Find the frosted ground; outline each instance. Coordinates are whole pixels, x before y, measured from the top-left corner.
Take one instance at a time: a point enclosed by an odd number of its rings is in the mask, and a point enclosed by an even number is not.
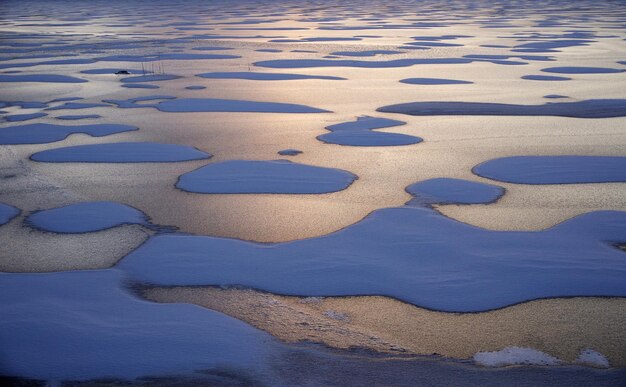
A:
[[[466,2],[252,1],[20,1],[0,2],[0,359],[1,384],[58,382],[62,384],[251,385],[617,385],[626,380],[626,44],[626,5],[617,1]]]

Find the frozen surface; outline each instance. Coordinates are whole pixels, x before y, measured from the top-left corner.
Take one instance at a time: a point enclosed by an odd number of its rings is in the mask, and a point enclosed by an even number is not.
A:
[[[579,356],[575,362],[596,367],[603,368],[607,368],[611,366],[607,358],[602,354],[592,349],[587,348],[587,349],[582,350]]]
[[[580,118],[598,118],[621,117],[626,116],[626,99],[595,99],[572,102],[548,103],[540,105],[524,105],[493,103],[469,102],[417,102],[400,104],[381,107],[377,110],[382,112],[397,113],[419,116],[444,115],[484,115],[533,116],[558,116]]]
[[[9,122],[16,122],[25,121],[29,120],[43,117],[48,115],[46,113],[38,112],[39,113],[22,114],[8,115],[4,116],[4,119]]]
[[[109,124],[76,125],[72,126],[40,123],[0,128],[0,144],[39,144],[59,141],[74,133],[85,133],[95,137],[100,137],[123,132],[138,130],[137,127],[127,125]]]
[[[626,69],[605,68],[601,67],[591,67],[565,66],[563,67],[554,67],[542,69],[541,71],[545,72],[563,74],[599,74],[618,73],[625,72]]]
[[[331,55],[339,56],[362,57],[372,57],[378,55],[388,55],[399,54],[403,53],[402,51],[388,50],[368,50],[366,51],[342,51],[332,52]]]
[[[155,85],[139,83],[126,83],[121,85],[122,87],[134,89],[157,89],[160,87],[156,85]]]
[[[88,82],[87,80],[70,76],[50,74],[42,74],[20,75],[10,75],[0,74],[0,82],[28,82],[51,83],[83,83]]]
[[[186,98],[161,102],[156,106],[158,110],[166,112],[245,112],[268,113],[323,113],[329,111],[302,105],[286,103],[266,102],[262,102],[238,100],[216,99],[209,98],[205,99],[195,98]]]
[[[20,210],[12,206],[2,203],[0,203],[0,225],[7,223],[12,219],[17,216],[20,212]]]
[[[81,73],[86,74],[109,74],[116,75],[116,73],[122,71],[126,71],[130,74],[142,74],[142,75],[148,71],[146,71],[123,68],[102,68],[98,69],[94,69],[82,70]]]
[[[293,156],[303,153],[302,151],[297,149],[289,148],[290,149],[286,149],[276,152],[280,155]]]
[[[416,144],[422,141],[421,138],[403,134],[382,132],[374,132],[373,129],[377,129],[398,126],[406,124],[405,122],[383,118],[364,116],[360,116],[354,121],[337,124],[326,127],[331,133],[318,136],[317,139],[324,142],[334,144],[352,146],[396,146]]]
[[[120,262],[119,266],[137,280],[160,285],[241,285],[282,294],[309,296],[387,295],[429,309],[453,312],[472,312],[489,310],[539,298],[575,296],[626,296],[626,262],[623,252],[608,243],[626,242],[626,212],[604,211],[585,214],[543,231],[525,232],[506,232],[481,229],[444,217],[431,209],[406,206],[375,211],[359,223],[326,236],[278,244],[258,244],[231,239],[195,236],[167,235],[154,237]]]
[[[237,79],[256,80],[267,81],[290,80],[317,79],[326,80],[345,80],[345,78],[332,76],[321,76],[298,74],[261,73],[256,72],[213,72],[209,73],[204,73],[196,75],[203,78],[224,79]]]
[[[556,76],[540,75],[526,75],[521,77],[521,78],[526,80],[545,81],[567,81],[572,79],[572,78]]]
[[[407,78],[399,81],[402,83],[408,84],[425,85],[439,85],[460,84],[471,84],[474,82],[459,80],[452,79],[434,78]]]
[[[109,105],[97,103],[91,103],[71,102],[67,102],[63,104],[58,106],[46,108],[45,110],[51,111],[58,110],[75,110],[92,108],[97,107],[104,107]]]
[[[582,46],[587,46],[591,43],[595,42],[594,40],[574,39],[559,39],[557,40],[550,40],[537,42],[533,42],[521,44],[514,47],[513,52],[531,52],[535,53],[548,52],[560,52],[556,49],[564,48]]]
[[[290,194],[318,194],[339,191],[348,187],[357,177],[350,172],[295,163],[286,160],[266,161],[254,161],[235,160],[210,164],[181,176],[175,187],[191,192],[215,194],[219,193],[228,194],[257,193]]]
[[[379,129],[384,128],[405,125],[406,122],[384,118],[366,116],[357,117],[358,120],[331,125],[325,128],[333,132],[338,131],[367,130]]]
[[[530,348],[508,347],[499,351],[489,352],[480,352],[474,355],[474,361],[481,365],[491,367],[499,367],[511,365],[537,365],[548,366],[561,364],[560,360],[552,356],[537,350]]]
[[[69,162],[110,163],[130,163],[153,162],[176,162],[205,159],[211,158],[211,154],[206,153],[193,147],[183,145],[145,142],[120,142],[116,143],[94,144],[73,146],[46,150],[31,155],[31,160],[42,162],[52,162],[56,163]]]
[[[504,189],[498,186],[459,179],[447,178],[436,178],[419,182],[411,185],[406,188],[407,192],[414,196],[413,203],[426,204],[485,204],[493,202],[499,199],[504,193]]]
[[[480,176],[500,181],[523,184],[565,184],[588,183],[619,182],[626,182],[626,157],[578,156],[514,156],[487,161],[474,167],[473,172]]]
[[[242,58],[239,56],[233,55],[211,54],[174,53],[165,53],[167,54],[149,55],[115,55],[97,58],[97,60],[102,61],[127,62],[152,62],[166,60],[205,60],[228,59]]]
[[[107,2],[6,0],[1,7],[0,73],[25,80],[59,76],[88,83],[0,83],[3,118],[42,111],[51,115],[37,120],[11,124],[3,119],[0,139],[14,126],[34,122],[77,124],[81,123],[119,123],[142,129],[109,137],[70,136],[62,144],[0,146],[0,200],[22,209],[26,216],[35,210],[91,200],[115,201],[143,210],[163,223],[178,225],[184,235],[170,235],[179,245],[156,251],[135,270],[148,276],[159,273],[181,283],[247,285],[292,294],[341,295],[359,293],[395,295],[432,308],[477,311],[537,297],[579,294],[624,295],[624,253],[613,246],[624,238],[624,218],[621,212],[592,213],[540,232],[568,218],[599,209],[626,210],[622,184],[527,185],[506,183],[507,195],[491,204],[503,190],[444,177],[490,182],[471,174],[471,168],[487,160],[518,155],[626,155],[623,99],[626,10],[621,1],[490,2],[376,1],[369,2],[325,0],[315,2],[138,0]],[[270,160],[276,157],[349,171],[360,178],[346,189],[329,194],[200,195],[174,188],[177,177],[209,163],[206,158],[186,163],[68,164],[38,163],[27,159],[34,152],[77,145],[125,141],[188,145],[217,154],[217,160]],[[511,367],[500,371],[435,357],[419,360],[373,359],[363,354],[314,355],[308,346],[298,356],[272,356],[268,372],[224,364],[217,374],[243,378],[245,386],[277,371],[284,379],[265,381],[261,385],[598,385],[598,380],[624,380],[624,370],[595,370],[587,367]],[[0,228],[0,263],[8,271],[104,268],[114,264],[154,233],[136,223],[81,235],[42,232],[24,225],[20,216]],[[537,349],[572,362],[578,355],[577,349],[592,348],[604,352],[613,365],[626,365],[607,322],[625,299],[605,298],[596,327],[564,336],[575,351],[559,351],[565,340],[543,333],[541,345],[530,342],[536,317],[521,305],[508,309],[520,330],[532,333],[521,342],[478,341],[469,351],[464,341],[439,339],[464,352],[449,355],[471,358],[475,352],[498,350],[512,345]],[[70,340],[85,337],[90,342],[74,347],[54,335],[60,325],[50,320],[51,336],[31,338],[44,344],[23,347],[24,368],[53,351],[69,350],[69,359],[57,356],[53,360],[70,362],[89,346],[88,356],[101,356],[105,370],[76,364],[75,370],[105,377],[106,384],[118,371],[108,373],[111,335],[125,335],[130,328],[103,321],[107,329],[92,330],[99,324],[98,299],[80,285],[69,297],[84,297],[87,313],[56,311],[81,329]],[[493,109],[506,116],[404,116],[374,112],[377,107],[414,101],[490,102],[499,105],[481,105],[480,115]],[[162,361],[184,364],[180,367],[155,364],[154,369],[175,376],[162,384],[203,385],[179,379],[188,367],[203,370],[205,364],[190,360],[186,348],[169,345]],[[153,318],[141,339],[149,351],[161,340],[194,331],[181,323],[186,321],[186,309],[180,309],[170,330]],[[28,298],[33,311],[19,320],[48,330],[46,317],[66,296],[48,297],[37,305],[37,297]],[[404,126],[333,125],[363,114],[407,120]],[[45,111],[79,96],[84,104],[115,100],[121,108]],[[357,323],[362,310],[355,299],[343,300],[349,308],[325,307],[319,311]],[[397,206],[409,199],[404,186],[417,197],[411,204],[436,205],[439,213],[409,206],[372,212]],[[43,134],[24,128],[23,143],[38,142]],[[199,340],[213,340],[221,331],[195,331]],[[98,114],[103,118],[63,123],[60,119]],[[282,114],[321,107],[328,114]],[[280,150],[303,149],[296,158],[275,155]],[[73,219],[93,228],[94,218],[78,214]],[[373,145],[371,148],[325,145],[314,136],[343,145]],[[573,316],[563,321],[563,332],[575,331]],[[266,310],[257,306],[242,308],[246,317]],[[569,73],[542,72],[545,68],[576,68]],[[372,313],[383,319],[393,318],[384,307]],[[54,367],[56,373],[74,371],[73,364]],[[263,174],[245,179],[257,188]],[[120,222],[123,217],[113,211],[100,211]],[[382,147],[428,140],[418,146]],[[168,73],[184,78],[156,82]],[[133,362],[142,367],[143,355],[135,352]],[[126,337],[122,345],[133,347],[138,340]],[[148,82],[123,82],[136,75]],[[568,99],[544,99],[548,95],[567,95]],[[220,98],[201,103],[186,98]],[[566,301],[550,300],[560,311]],[[450,326],[454,332],[464,332],[463,324]],[[252,244],[240,240],[290,243]],[[206,90],[191,91],[186,86],[206,86]],[[205,238],[200,235],[228,236],[234,239]],[[161,380],[142,380],[135,383],[160,384]],[[412,338],[421,344],[419,326]],[[252,300],[243,290],[239,302]],[[288,319],[279,329],[291,332]],[[119,281],[110,286],[112,294],[119,290]],[[488,230],[533,230],[533,233]],[[581,341],[598,333],[599,340]],[[595,105],[581,100],[606,100]],[[474,84],[443,84],[463,80]],[[490,203],[489,205],[456,205],[461,203]],[[397,83],[402,79],[422,86]],[[381,330],[393,334],[393,325]]]
[[[153,82],[171,80],[181,78],[181,77],[177,75],[167,74],[150,74],[146,75],[140,75],[132,77],[123,78],[121,81],[127,83]]]
[[[145,96],[132,98],[125,100],[106,99],[102,102],[117,105],[118,108],[157,108],[157,102],[149,103],[144,103],[147,102],[162,100],[171,100],[176,99],[176,97],[167,95],[152,95],[150,96]]]
[[[101,118],[101,116],[96,114],[93,114],[89,115],[66,115],[54,117],[57,119],[66,120],[73,120],[90,119],[94,119]]]
[[[104,270],[35,274],[0,274],[0,297],[4,310],[0,317],[0,337],[3,361],[0,365],[0,374],[51,380],[82,380],[100,378],[121,378],[132,379],[137,377],[187,373],[218,368],[244,372],[265,361],[272,350],[273,341],[268,335],[232,318],[200,307],[183,304],[155,304],[138,299],[125,290],[123,274],[116,270]]]
[[[369,68],[383,68],[406,67],[417,65],[424,65],[429,64],[433,65],[456,64],[467,64],[472,62],[472,59],[454,58],[427,58],[423,59],[400,59],[384,61],[372,61],[350,60],[340,59],[342,60],[316,59],[283,59],[254,62],[254,66],[273,68],[304,68],[327,67],[346,67]]]
[[[102,230],[118,226],[124,224],[136,224],[147,225],[148,221],[146,215],[134,208],[121,203],[111,202],[84,202],[51,209],[35,212],[26,218],[26,222],[31,226],[40,230],[58,233],[84,233]]]

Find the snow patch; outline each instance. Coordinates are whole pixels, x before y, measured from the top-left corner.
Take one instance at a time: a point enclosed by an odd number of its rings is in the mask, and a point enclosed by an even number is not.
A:
[[[26,223],[35,228],[45,231],[60,233],[82,233],[98,231],[118,226],[124,224],[135,224],[148,225],[149,223],[145,214],[134,208],[120,203],[112,202],[83,202],[47,210],[35,212],[28,216],[25,220]]]
[[[239,194],[262,193],[285,194],[317,194],[340,191],[348,187],[357,177],[349,172],[337,169],[325,168],[295,163],[286,160],[268,161],[254,161],[234,160],[210,164],[181,176],[175,187],[190,192],[216,194]]]
[[[575,363],[581,363],[579,364],[587,365],[600,368],[609,368],[610,364],[607,358],[602,354],[594,350],[588,348],[583,350],[582,350]]]
[[[35,153],[30,158],[35,161],[44,162],[54,162],[58,163],[69,162],[112,163],[166,162],[178,162],[205,159],[212,157],[212,155],[201,151],[193,147],[174,144],[168,144],[145,142],[121,142],[119,143],[91,144],[51,149]]]
[[[535,365],[550,366],[562,364],[562,361],[548,354],[531,348],[515,347],[507,347],[499,351],[489,352],[479,352],[474,355],[473,360],[478,364],[489,367],[500,367],[512,365]]]

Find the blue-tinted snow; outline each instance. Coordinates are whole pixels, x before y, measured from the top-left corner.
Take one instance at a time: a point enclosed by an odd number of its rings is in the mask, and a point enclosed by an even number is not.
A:
[[[47,116],[47,114],[45,113],[39,112],[37,113],[24,114],[20,114],[8,115],[4,116],[4,119],[9,122],[16,122],[25,121],[42,117]]]
[[[63,104],[58,106],[46,108],[45,110],[49,111],[60,110],[70,109],[74,110],[91,108],[98,107],[105,107],[109,105],[97,103],[85,103],[71,102],[67,102]]]
[[[216,99],[208,98],[204,99],[198,98],[184,98],[161,102],[156,105],[157,109],[164,112],[245,112],[268,113],[323,113],[328,111],[311,107],[304,105],[286,103],[264,102],[237,100]]]
[[[275,39],[269,40],[269,42],[278,43],[288,43],[309,42],[325,42],[348,41],[359,41],[363,38],[351,37],[310,37],[312,38],[290,39]]]
[[[103,163],[129,163],[152,162],[178,162],[205,159],[212,157],[212,155],[189,146],[147,142],[121,142],[117,143],[94,144],[73,146],[46,150],[33,154],[30,158],[35,161],[44,162],[80,162]]]
[[[455,47],[464,46],[463,44],[451,43],[432,41],[418,41],[414,42],[404,43],[405,45],[414,46],[435,47]]]
[[[87,80],[70,76],[50,74],[42,74],[20,75],[6,75],[0,74],[0,82],[29,82],[52,83],[83,83],[88,82]]]
[[[139,83],[126,83],[121,85],[122,87],[136,89],[157,89],[160,87],[156,85],[155,85]]]
[[[550,56],[540,55],[502,55],[480,54],[472,54],[468,55],[464,55],[463,58],[476,59],[499,60],[507,60],[513,58],[517,58],[522,60],[535,61],[555,61],[554,57]]]
[[[359,116],[356,121],[352,121],[334,124],[325,128],[333,132],[338,131],[369,130],[378,129],[397,126],[405,125],[406,122],[384,118],[377,117],[363,116]]]
[[[260,61],[254,63],[255,66],[273,68],[303,68],[326,67],[346,67],[369,68],[383,68],[406,67],[421,64],[465,64],[473,62],[469,59],[457,58],[425,58],[421,59],[402,59],[383,61],[372,61],[350,60],[345,59],[339,60],[317,59],[289,59]]]
[[[277,152],[279,155],[291,156],[295,156],[299,154],[303,153],[301,150],[289,148],[290,149],[287,149],[281,150]]]
[[[253,193],[284,194],[319,194],[339,191],[348,187],[357,177],[352,173],[342,170],[295,163],[286,160],[262,161],[231,160],[207,165],[180,176],[175,187],[191,192],[213,194],[249,194]]]
[[[2,374],[6,375],[49,380],[84,380],[102,378],[117,378],[132,379],[143,376],[176,375],[202,370],[228,369],[232,372],[244,373],[265,362],[275,343],[270,336],[228,316],[199,307],[185,304],[157,304],[139,299],[125,288],[125,277],[119,270],[101,270],[34,274],[0,274],[0,298],[3,308],[0,318],[0,341],[2,345]]]
[[[573,79],[571,78],[558,76],[538,75],[526,75],[521,77],[521,79],[529,80],[542,81],[565,81]]]
[[[332,52],[331,55],[338,56],[362,57],[372,57],[378,55],[389,55],[400,54],[404,51],[386,50],[369,50],[367,51],[342,51]]]
[[[415,197],[410,203],[415,204],[485,204],[494,202],[500,198],[504,193],[504,189],[498,186],[465,180],[450,178],[436,178],[418,182],[407,187],[405,190]]]
[[[66,120],[73,120],[90,119],[94,119],[101,118],[101,116],[99,115],[94,114],[90,115],[66,115],[54,117],[57,119]]]
[[[227,47],[209,46],[201,46],[199,47],[193,47],[192,50],[209,51],[230,50],[234,49],[232,48]]]
[[[495,180],[514,183],[529,184],[565,184],[588,183],[619,182],[626,182],[626,157],[608,156],[515,156],[490,160],[475,166],[472,171],[478,175]]]
[[[35,212],[28,216],[25,221],[32,227],[45,231],[60,233],[84,233],[98,231],[118,226],[124,224],[137,224],[148,225],[148,220],[145,214],[134,208],[120,203],[112,202],[82,202],[52,209]]]
[[[170,74],[148,74],[146,75],[140,75],[132,77],[127,77],[122,79],[121,81],[127,83],[153,82],[164,81],[176,79],[181,78],[181,76]]]
[[[49,103],[58,102],[65,102],[72,101],[81,100],[84,98],[80,97],[66,97],[62,98],[59,98],[49,101]]]
[[[232,239],[198,236],[166,235],[153,237],[146,243],[122,260],[118,266],[137,280],[159,285],[241,285],[275,293],[305,296],[383,295],[397,298],[421,307],[452,312],[469,312],[484,311],[538,298],[576,296],[626,296],[626,261],[621,250],[611,247],[611,243],[626,242],[626,212],[604,211],[585,214],[543,231],[509,232],[485,230],[447,218],[428,208],[405,206],[374,211],[359,223],[325,236],[277,244],[258,244]]]
[[[626,72],[626,69],[605,68],[601,67],[586,67],[573,66],[569,67],[557,67],[545,68],[540,71],[551,73],[566,74],[596,74],[617,73]]]
[[[0,202],[0,225],[7,223],[16,216],[20,213],[20,210],[14,207]]]
[[[420,116],[443,115],[498,115],[521,116],[557,116],[581,118],[598,118],[621,117],[626,116],[626,99],[596,99],[571,102],[548,103],[540,105],[524,105],[493,103],[467,102],[417,102],[386,106],[376,109],[382,112],[397,113]]]
[[[72,126],[40,123],[0,128],[0,144],[6,145],[9,144],[35,144],[48,143],[62,140],[71,134],[76,133],[84,133],[96,137],[100,137],[122,132],[138,130],[137,127],[127,125],[109,124],[76,125]]]
[[[81,73],[88,74],[109,74],[116,75],[116,73],[122,71],[126,71],[130,74],[144,74],[150,71],[134,70],[135,69],[118,68],[101,68],[99,69],[90,69],[81,71]]]
[[[131,98],[127,100],[117,100],[109,99],[103,100],[103,102],[116,105],[119,108],[156,108],[157,104],[156,102],[147,104],[142,102],[175,99],[176,97],[165,95],[153,95],[151,96],[147,96]]]
[[[420,85],[440,85],[461,84],[471,84],[474,82],[468,81],[451,79],[435,78],[406,78],[408,79],[403,79],[399,81],[400,83]]]
[[[217,79],[239,79],[254,80],[267,81],[290,80],[316,79],[327,80],[345,80],[346,78],[331,76],[322,76],[298,74],[261,73],[257,72],[211,72],[207,73],[197,74],[197,77]]]
[[[150,62],[166,60],[205,60],[228,59],[236,59],[242,57],[234,55],[210,54],[175,53],[168,53],[170,54],[146,55],[115,55],[97,58],[97,60],[102,61],[129,62]]]
[[[593,40],[571,39],[558,39],[560,40],[545,41],[533,42],[521,44],[514,47],[511,51],[516,52],[531,52],[535,53],[546,52],[560,52],[558,49],[572,47],[587,46],[591,43],[596,42]]]
[[[377,132],[372,130],[402,125],[406,124],[405,122],[383,118],[364,116],[360,116],[354,121],[337,124],[326,127],[331,132],[317,137],[318,140],[328,143],[349,146],[396,146],[416,144],[423,140],[418,137],[397,133]]]

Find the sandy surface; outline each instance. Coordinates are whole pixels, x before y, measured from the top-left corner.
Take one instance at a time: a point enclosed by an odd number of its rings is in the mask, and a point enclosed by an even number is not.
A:
[[[457,358],[471,358],[475,353],[483,351],[496,351],[508,346],[530,347],[569,362],[575,361],[582,349],[591,348],[605,355],[613,366],[626,367],[626,334],[622,328],[626,323],[626,300],[617,298],[578,298],[538,300],[484,313],[445,313],[431,311],[384,297],[345,297],[309,298],[287,297],[247,290],[175,287],[171,288],[151,288],[142,292],[146,298],[160,302],[179,302],[192,303],[228,314],[258,327],[287,342],[309,341],[322,343],[337,348],[360,347],[388,353],[433,354]]]

